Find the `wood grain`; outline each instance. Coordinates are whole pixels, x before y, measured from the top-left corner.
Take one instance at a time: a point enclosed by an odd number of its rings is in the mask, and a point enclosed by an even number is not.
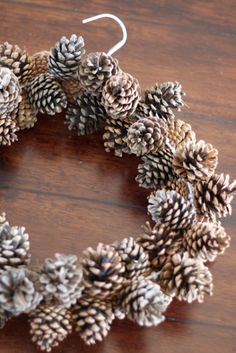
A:
[[[87,51],[108,50],[119,38],[120,34],[115,23],[104,19],[97,23],[82,25],[81,19],[103,12],[111,12],[121,17],[126,23],[129,35],[128,44],[116,55],[122,68],[137,77],[144,88],[153,85],[156,81],[179,80],[187,93],[186,100],[188,107],[178,116],[192,124],[199,138],[207,140],[219,149],[220,155],[219,172],[225,171],[236,178],[235,155],[236,123],[235,113],[236,109],[235,95],[236,81],[235,61],[236,55],[236,3],[232,0],[219,1],[181,0],[118,1],[36,0],[0,0],[0,42],[7,41],[24,46],[32,53],[49,48],[63,35],[81,34],[85,37]],[[140,232],[140,226],[147,218],[145,212],[147,191],[140,189],[134,179],[139,160],[128,155],[120,159],[104,152],[101,133],[80,138],[69,132],[63,122],[63,114],[56,117],[41,116],[35,128],[19,133],[19,141],[10,148],[0,148],[0,209],[6,211],[12,224],[25,225],[31,236],[33,264],[38,264],[46,257],[56,252],[75,253],[80,255],[83,249],[100,241],[108,243],[128,235],[137,236]],[[236,242],[234,238],[236,219],[234,215],[223,222],[232,238],[231,248],[211,266],[214,277],[214,296],[207,299],[203,305],[174,302],[168,310],[166,322],[157,328],[145,329],[126,321],[115,323],[107,339],[94,347],[86,347],[74,334],[54,352],[68,353],[83,352],[105,353],[134,352],[150,353],[161,352],[236,352],[236,308],[235,304],[236,290],[235,270],[236,266]],[[26,317],[20,317],[9,323],[5,329],[0,331],[0,353],[32,353],[37,351],[30,341]]]

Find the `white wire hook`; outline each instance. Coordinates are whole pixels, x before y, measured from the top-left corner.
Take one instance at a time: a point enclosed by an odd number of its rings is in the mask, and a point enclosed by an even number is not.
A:
[[[86,19],[82,20],[82,23],[86,23],[94,21],[98,19],[105,18],[110,18],[116,21],[120,26],[122,30],[123,36],[122,40],[120,41],[110,49],[107,53],[108,55],[112,55],[113,54],[121,48],[123,47],[127,40],[127,31],[125,26],[121,19],[116,16],[112,14],[107,14],[103,13],[105,14],[100,14]]]

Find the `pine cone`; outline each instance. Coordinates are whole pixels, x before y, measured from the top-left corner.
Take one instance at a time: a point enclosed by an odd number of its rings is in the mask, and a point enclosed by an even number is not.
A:
[[[193,206],[190,202],[185,200],[181,195],[174,191],[157,191],[151,194],[148,199],[149,203],[148,207],[148,211],[151,215],[154,221],[159,221],[167,226],[167,228],[175,230],[181,230],[190,228],[192,224],[195,220],[195,211]]]
[[[218,152],[211,144],[207,144],[201,140],[196,143],[192,142],[187,142],[184,146],[180,146],[176,151],[173,161],[173,166],[176,173],[180,176],[192,182],[199,180],[207,180],[214,172],[218,162]]]
[[[174,178],[173,180],[169,181],[167,181],[166,185],[162,188],[167,191],[171,191],[171,190],[175,191],[182,196],[185,200],[192,201],[193,199],[192,191],[192,187],[191,184],[180,178]]]
[[[29,235],[25,231],[25,227],[16,227],[18,226],[11,227],[8,222],[4,222],[4,223],[0,225],[0,270],[5,269],[10,266],[15,267],[23,266],[28,264],[30,259],[29,249],[30,247],[29,239]]]
[[[91,53],[84,57],[81,62],[79,69],[79,77],[81,85],[84,89],[86,91],[91,94],[96,95],[101,93],[106,82],[110,77],[117,74],[120,70],[118,66],[118,61],[105,53],[99,52],[94,52],[96,53]]]
[[[190,125],[183,121],[178,119],[170,119],[168,123],[168,137],[171,144],[174,148],[181,147],[179,146],[184,147],[187,142],[192,142],[194,145],[196,142],[196,135],[194,131],[192,129],[191,125]]]
[[[112,321],[114,320],[114,315],[112,311],[111,307],[109,303],[104,304],[99,302],[87,300],[85,298],[81,298],[77,304],[73,309],[73,319],[76,323],[76,330],[85,343],[88,345],[94,344],[98,341],[102,341],[107,335],[110,329]]]
[[[84,135],[90,134],[96,131],[101,128],[104,122],[106,113],[98,97],[85,92],[82,92],[76,99],[74,103],[69,105],[66,114],[66,124],[68,124],[69,130],[76,129],[79,136]]]
[[[172,165],[173,157],[173,153],[170,149],[166,148],[149,154],[142,157],[142,160],[144,163],[138,165],[138,174],[135,179],[139,184],[140,187],[146,188],[159,189],[165,186],[168,181],[172,181],[177,177],[173,170]]]
[[[50,303],[54,303],[62,305],[68,308],[73,304],[80,298],[83,287],[81,281],[82,283],[82,269],[78,266],[77,261],[77,257],[73,255],[55,254],[55,257],[52,259],[46,259],[40,274],[39,280],[41,285],[41,291],[45,298],[46,302]]]
[[[123,119],[133,114],[137,106],[138,102],[140,98],[140,88],[138,80],[133,77],[129,74],[121,72],[121,73],[111,77],[106,83],[103,89],[102,94],[102,103],[108,115],[115,119]]]
[[[35,286],[30,277],[29,273],[23,269],[10,268],[0,273],[0,307],[4,310],[15,316],[28,312],[36,308],[42,298],[40,294],[36,292]]]
[[[13,112],[12,112],[10,116],[11,117],[0,117],[0,145],[4,145],[10,146],[11,144],[12,143],[18,140],[16,133],[19,129],[19,128],[17,125],[16,114],[17,116],[17,110]]]
[[[123,295],[122,305],[128,318],[141,326],[145,326],[147,327],[159,325],[165,319],[162,314],[167,308],[172,298],[167,298],[161,290],[159,285],[145,278],[140,277],[139,279],[130,283],[130,285],[125,288]]]
[[[40,74],[27,85],[27,90],[29,95],[29,99],[32,106],[40,112],[45,113],[49,115],[54,115],[61,112],[67,105],[67,101],[66,96],[62,89],[60,83],[56,82],[52,75],[48,74]]]
[[[171,120],[174,116],[172,109],[176,109],[180,110],[180,109],[184,104],[182,98],[184,94],[182,91],[182,86],[177,82],[165,82],[159,85],[157,84],[149,90],[145,91],[144,101],[146,104],[151,106],[152,111],[154,111],[162,118],[167,121]]]
[[[214,261],[218,254],[223,254],[225,250],[229,247],[230,237],[226,233],[223,227],[219,224],[207,222],[200,222],[193,225],[186,233],[184,239],[184,246],[190,257],[197,257],[205,261]]]
[[[215,174],[210,177],[207,181],[200,181],[195,184],[194,193],[196,207],[199,214],[213,218],[217,215],[217,216],[222,217],[226,216],[232,212],[232,208],[230,204],[233,198],[234,194],[236,190],[236,179],[231,184],[229,180],[229,175],[224,175],[223,173],[219,175]]]
[[[21,100],[21,94],[20,96],[21,91],[17,77],[15,76],[13,72],[9,69],[5,67],[0,67],[0,117],[4,118],[4,116],[7,116],[17,108]]]
[[[30,333],[32,336],[32,341],[37,344],[38,348],[42,351],[51,352],[52,348],[58,346],[60,342],[64,340],[72,331],[72,315],[69,310],[58,306],[48,305],[43,304],[38,306],[36,310],[31,313],[29,318],[30,326]]]
[[[73,79],[78,77],[78,71],[81,57],[84,53],[84,41],[82,37],[78,37],[77,35],[73,34],[69,39],[64,36],[59,40],[51,50],[48,61],[48,65],[49,71],[55,78],[64,80],[69,79]]]
[[[100,299],[110,298],[116,295],[117,293],[122,287],[124,280],[124,276],[125,268],[123,263],[119,254],[112,246],[106,245],[99,243],[96,249],[88,248],[84,251],[84,255],[82,260],[85,291],[91,296]]]
[[[62,82],[61,80],[61,85],[62,89],[66,95],[68,103],[74,103],[79,95],[81,94],[81,86],[79,81],[77,80],[63,80]]]
[[[203,262],[201,260],[189,258],[188,254],[184,252],[184,255],[176,254],[172,256],[162,269],[161,274],[160,272],[159,282],[165,293],[170,294],[174,294],[180,301],[184,300],[190,303],[195,300],[201,303],[204,299],[204,295],[207,294],[212,295],[212,276],[208,268],[204,266]]]
[[[108,118],[107,120],[106,118],[105,132],[103,136],[105,151],[108,152],[114,151],[115,156],[120,157],[122,157],[123,153],[128,154],[132,153],[127,145],[127,131],[128,129],[135,120],[132,119],[132,118],[124,120]]]
[[[173,251],[174,244],[178,243],[178,238],[182,237],[182,233],[174,231],[169,229],[163,224],[157,223],[152,228],[149,222],[146,222],[145,226],[142,227],[144,231],[137,239],[137,243],[141,246],[148,255],[153,269],[158,271],[162,267],[169,255]]]
[[[0,66],[5,67],[11,70],[18,79],[21,84],[24,84],[31,77],[32,71],[32,61],[30,57],[26,51],[20,48],[16,45],[12,45],[7,42],[6,42],[0,45]]]
[[[37,76],[41,74],[44,74],[48,72],[48,64],[49,52],[47,51],[36,52],[31,58],[32,62],[32,70],[31,74],[30,79],[31,80]]]
[[[28,93],[24,90],[22,90],[22,100],[19,105],[16,119],[17,121],[17,125],[18,125],[20,129],[24,129],[28,128],[28,129],[33,127],[37,121],[37,111],[30,103]]]
[[[153,116],[154,117],[144,118],[140,119],[131,125],[128,130],[127,135],[127,144],[130,149],[132,153],[136,154],[138,156],[150,153],[150,152],[154,152],[162,146],[164,141],[165,133],[165,125],[162,120],[158,119],[157,117]]]
[[[148,253],[144,251],[144,249],[131,237],[125,238],[121,241],[114,243],[114,248],[118,251],[121,258],[124,264],[125,268],[125,272],[124,276],[130,279],[138,279],[141,275],[146,276],[150,273],[150,265]]]

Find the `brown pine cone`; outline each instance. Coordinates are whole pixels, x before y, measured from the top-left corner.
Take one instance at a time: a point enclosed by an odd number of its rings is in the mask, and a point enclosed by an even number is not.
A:
[[[5,67],[10,69],[18,79],[21,84],[25,84],[31,77],[33,65],[32,66],[32,61],[30,57],[27,52],[16,45],[12,45],[7,42],[6,42],[0,45],[0,66]]]
[[[80,336],[87,345],[91,345],[103,340],[107,335],[110,329],[112,321],[114,320],[114,315],[112,311],[111,305],[109,303],[105,303],[94,301],[89,300],[85,298],[81,298],[78,303],[74,306],[73,311],[73,321],[75,321],[76,329]]]
[[[12,143],[18,140],[16,133],[19,129],[18,124],[16,119],[17,111],[17,110],[13,112],[12,112],[10,117],[0,117],[0,145],[10,146],[11,144]]]
[[[94,52],[96,53],[91,53],[87,55],[83,58],[79,67],[79,78],[82,88],[86,91],[94,95],[100,94],[101,93],[106,82],[111,76],[115,75],[119,72],[118,61],[112,57],[103,52]]]
[[[128,130],[127,135],[127,144],[130,149],[132,153],[136,154],[138,156],[150,153],[150,152],[154,152],[158,149],[163,145],[166,132],[165,129],[165,125],[162,120],[154,116],[153,117],[145,118],[140,119],[131,125]]]
[[[119,254],[112,246],[106,245],[99,243],[96,249],[90,247],[85,250],[83,254],[82,262],[83,270],[83,282],[85,289],[86,294],[97,299],[104,299],[110,298],[116,295],[122,287],[124,280],[124,276],[125,268],[121,258]]]
[[[160,325],[159,324],[165,320],[163,313],[167,308],[171,301],[171,297],[167,297],[161,290],[159,285],[146,278],[140,277],[140,278],[131,282],[124,290],[122,294],[123,299],[121,305],[124,309],[125,313],[130,320],[135,322],[141,326],[145,326],[147,327]]]
[[[21,89],[17,78],[11,70],[5,67],[0,67],[0,117],[9,116],[18,106],[22,98],[21,97]]]
[[[91,134],[100,129],[101,129],[104,124],[106,114],[104,109],[100,102],[100,97],[92,95],[83,91],[75,98],[75,102],[69,105],[66,112],[66,119],[65,123],[68,124],[68,130],[77,130],[77,135],[86,135]]]
[[[169,119],[167,128],[168,134],[168,138],[172,146],[175,148],[182,146],[183,146],[188,142],[196,143],[196,135],[191,126],[185,122],[179,119]]]
[[[37,307],[37,309],[30,313],[29,319],[30,325],[30,333],[32,336],[32,340],[38,347],[42,351],[50,352],[54,347],[58,346],[60,342],[64,340],[72,331],[72,316],[71,312],[67,309],[58,306],[48,305],[42,304]]]
[[[199,180],[207,180],[214,172],[218,162],[218,152],[211,144],[207,144],[201,140],[196,143],[192,142],[188,142],[184,145],[177,148],[173,161],[173,166],[176,173],[180,176],[192,182]]]
[[[37,76],[48,72],[48,62],[49,52],[47,51],[36,52],[31,58],[32,62],[32,70],[31,74],[30,79],[31,80]]]
[[[114,151],[115,156],[120,157],[122,157],[123,153],[128,154],[132,153],[131,152],[128,146],[126,141],[127,139],[127,132],[132,123],[135,121],[133,118],[119,120],[121,119],[113,119],[109,117],[109,118],[106,119],[105,126],[105,132],[103,136],[105,151],[108,152]]]
[[[199,214],[213,219],[217,216],[220,217],[224,217],[231,214],[232,208],[230,204],[236,191],[236,179],[231,184],[229,180],[231,178],[223,173],[219,175],[215,174],[210,177],[207,181],[200,181],[195,184],[194,191],[194,195],[196,207]]]
[[[175,295],[178,300],[182,301],[182,300],[186,301],[190,303],[195,300],[198,300],[201,304],[204,300],[205,293],[206,294],[212,295],[212,290],[213,286],[212,281],[212,275],[208,269],[201,260],[189,258],[188,254],[184,253],[182,256],[177,253],[171,257],[170,257],[162,269],[158,282],[166,294]]]
[[[84,54],[84,42],[83,37],[73,34],[70,38],[64,37],[66,36],[61,37],[59,41],[55,44],[53,48],[51,48],[48,60],[48,64],[49,72],[54,78],[63,80],[72,79],[77,79],[78,75],[78,70],[82,55]]]
[[[133,114],[137,106],[138,102],[140,98],[140,88],[138,80],[133,77],[129,74],[121,72],[116,75],[111,77],[106,83],[103,89],[102,94],[102,103],[108,115],[115,119],[123,119]]]
[[[61,83],[62,89],[66,95],[68,103],[74,103],[81,92],[81,86],[79,81],[77,80],[62,80]]]
[[[12,317],[13,316],[9,313],[0,308],[0,329],[2,329],[4,327],[8,320],[10,320]]]
[[[180,245],[178,241],[179,238],[183,238],[181,232],[177,232],[169,229],[164,225],[157,223],[152,227],[149,222],[146,222],[145,226],[143,226],[143,232],[137,239],[137,243],[143,248],[146,253],[148,253],[149,259],[154,270],[159,271],[165,262],[171,252],[172,255],[174,245],[176,248],[176,244],[178,244],[178,251],[180,251]]]
[[[190,228],[196,217],[194,208],[192,204],[188,201],[184,199],[181,195],[174,191],[166,191],[162,190],[154,192],[150,195],[148,199],[149,203],[148,207],[148,211],[151,215],[153,220],[157,222],[158,221],[163,224],[168,228],[174,230],[181,230]]]
[[[185,200],[192,201],[193,197],[191,184],[187,182],[181,178],[175,178],[172,180],[167,182],[165,186],[163,186],[163,189],[167,191],[171,191],[171,190],[175,191],[183,197],[184,197]]]
[[[67,101],[66,96],[62,89],[61,85],[56,81],[52,75],[45,73],[47,74],[40,74],[27,84],[27,90],[29,97],[30,102],[32,106],[40,112],[45,113],[49,115],[54,115],[61,112],[67,105]]]
[[[173,152],[168,148],[164,148],[166,149],[161,149],[155,152],[145,155],[140,159],[144,162],[138,165],[138,174],[135,179],[138,183],[140,187],[147,188],[156,189],[160,189],[164,187],[168,181],[173,181],[177,176],[173,170],[172,164],[173,160]]]
[[[180,109],[184,104],[182,98],[184,94],[182,91],[182,86],[177,82],[165,82],[159,85],[157,84],[150,89],[145,91],[144,102],[150,107],[152,111],[156,113],[165,120],[169,121],[174,118],[174,113],[173,115],[172,109],[176,109],[180,110]]]
[[[205,261],[214,261],[219,254],[223,254],[225,250],[229,247],[230,240],[230,236],[227,235],[223,227],[219,223],[207,222],[198,222],[188,229],[184,237],[184,246],[190,257],[197,257]]]
[[[121,241],[114,243],[113,245],[118,252],[124,264],[125,268],[125,272],[124,276],[132,280],[141,276],[141,275],[146,276],[150,273],[150,266],[149,257],[148,253],[144,251],[143,247],[138,244],[132,237],[128,237],[130,238],[125,238]]]
[[[19,105],[16,119],[17,121],[17,125],[18,125],[20,129],[31,128],[34,126],[37,121],[37,109],[34,108],[30,103],[28,93],[24,90],[23,89],[21,94],[22,96],[22,100]]]

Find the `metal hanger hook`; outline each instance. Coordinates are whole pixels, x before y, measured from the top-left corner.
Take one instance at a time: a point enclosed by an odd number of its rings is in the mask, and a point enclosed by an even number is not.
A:
[[[127,31],[125,26],[121,19],[116,16],[112,14],[107,14],[103,13],[105,14],[100,14],[86,19],[82,20],[82,23],[86,23],[94,21],[98,19],[105,18],[110,18],[116,21],[120,26],[122,30],[123,36],[122,40],[120,41],[110,49],[107,53],[108,55],[112,55],[113,54],[121,48],[123,47],[127,40]]]

